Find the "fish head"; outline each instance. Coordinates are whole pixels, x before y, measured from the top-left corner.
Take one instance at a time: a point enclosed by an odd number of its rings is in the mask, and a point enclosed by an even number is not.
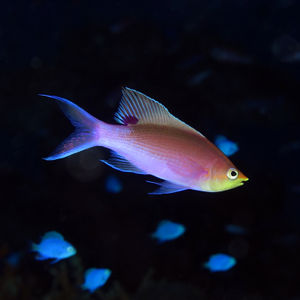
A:
[[[60,252],[61,250],[60,254],[56,255],[59,256],[61,258],[67,258],[72,256],[76,254],[77,253],[77,249],[76,251],[75,247],[68,243],[64,243],[66,244],[61,248]]]
[[[98,269],[98,280],[101,284],[101,285],[105,283],[107,281],[111,274],[111,270],[109,269]]]
[[[211,192],[216,192],[228,190],[241,186],[245,183],[244,182],[249,180],[242,172],[235,167],[231,161],[230,162],[225,156],[224,159],[218,159],[213,165],[211,169],[209,181],[209,187]]]

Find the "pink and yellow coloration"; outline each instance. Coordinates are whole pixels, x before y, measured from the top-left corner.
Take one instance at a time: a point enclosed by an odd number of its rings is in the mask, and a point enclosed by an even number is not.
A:
[[[115,118],[121,125],[108,124],[93,117],[73,103],[65,99],[56,96],[42,95],[56,100],[65,114],[70,120],[76,129],[55,151],[47,160],[59,159],[94,146],[102,146],[112,150],[111,158],[101,161],[120,171],[142,174],[149,174],[165,180],[157,184],[161,187],[151,194],[165,194],[190,189],[209,192],[216,192],[228,190],[243,185],[244,181],[248,180],[217,147],[205,138],[202,134],[170,114],[163,105],[141,93],[132,89],[124,88],[122,100]]]

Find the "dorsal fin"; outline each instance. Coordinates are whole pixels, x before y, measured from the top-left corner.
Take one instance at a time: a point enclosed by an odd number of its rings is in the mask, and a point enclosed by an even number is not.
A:
[[[59,233],[55,231],[50,231],[46,233],[45,233],[43,237],[41,238],[43,239],[54,238],[64,240],[64,237]]]
[[[159,222],[157,226],[158,226],[158,227],[167,225],[171,223],[173,224],[174,223],[168,220],[163,220]]]
[[[166,107],[161,104],[157,101],[147,96],[142,93],[132,89],[126,87],[122,89],[122,99],[119,106],[117,113],[115,115],[115,120],[119,123],[124,125],[145,124],[158,124],[181,128],[203,135],[191,127],[170,114]]]
[[[87,277],[93,272],[97,270],[96,268],[89,268],[91,269],[86,270],[85,275]]]

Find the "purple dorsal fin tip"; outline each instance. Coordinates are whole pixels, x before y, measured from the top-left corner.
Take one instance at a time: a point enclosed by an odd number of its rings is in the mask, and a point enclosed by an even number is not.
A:
[[[123,121],[125,125],[132,124],[133,124],[133,125],[138,123],[138,119],[134,116],[126,116]]]

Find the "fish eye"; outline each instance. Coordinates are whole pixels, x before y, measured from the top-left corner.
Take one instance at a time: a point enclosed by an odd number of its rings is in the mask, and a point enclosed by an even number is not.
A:
[[[227,172],[227,177],[231,180],[235,180],[238,176],[238,171],[234,168],[230,168]]]
[[[73,247],[72,246],[68,246],[66,250],[68,251],[66,252],[70,252],[68,253],[73,252]]]

